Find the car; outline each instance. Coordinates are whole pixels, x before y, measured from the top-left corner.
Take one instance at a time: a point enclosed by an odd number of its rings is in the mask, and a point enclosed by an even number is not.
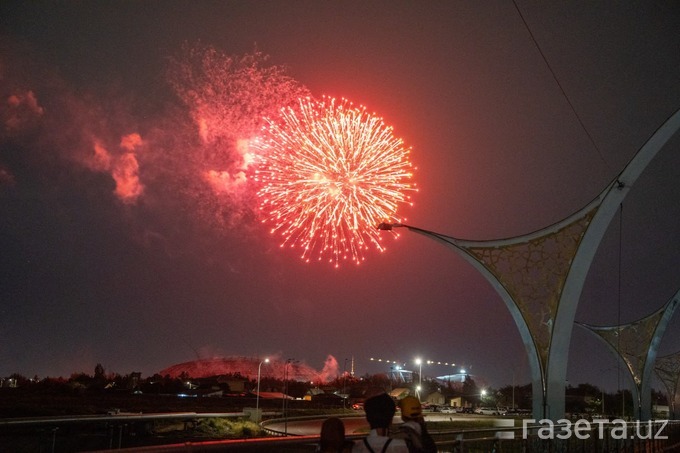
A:
[[[487,415],[502,415],[502,411],[500,409],[493,407],[480,407],[474,410],[476,414]]]
[[[439,408],[439,412],[444,413],[454,413],[456,412],[456,408],[452,406],[443,406]]]
[[[456,408],[457,413],[465,413],[470,414],[474,413],[474,411],[472,407],[466,407],[460,406]]]

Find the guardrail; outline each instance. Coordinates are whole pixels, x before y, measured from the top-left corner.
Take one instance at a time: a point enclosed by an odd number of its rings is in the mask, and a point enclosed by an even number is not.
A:
[[[521,453],[584,452],[627,452],[650,453],[680,451],[680,421],[630,422],[623,425],[603,421],[585,427],[581,426],[576,433],[573,424],[554,424],[551,428],[541,425],[529,425],[521,427],[498,427],[485,429],[441,431],[431,433],[440,452],[465,453],[488,452]],[[319,440],[318,436],[290,436],[265,439],[233,440],[202,443],[189,443],[135,450],[149,453],[189,451],[189,452],[236,451],[245,453],[282,452],[311,452],[315,450]],[[347,435],[350,440],[359,441],[365,435]],[[310,417],[295,417],[296,421]]]
[[[507,452],[516,453],[572,452],[630,452],[647,453],[680,451],[680,421],[623,422],[622,420],[611,422],[606,420],[590,421],[583,420],[582,424],[574,423],[526,424],[521,427],[506,427],[500,426],[492,428],[461,431],[443,431],[432,433],[439,450],[443,452]]]

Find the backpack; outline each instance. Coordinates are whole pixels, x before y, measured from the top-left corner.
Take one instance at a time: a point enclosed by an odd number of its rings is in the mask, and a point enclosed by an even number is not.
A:
[[[427,431],[424,428],[422,434],[420,434],[411,427],[400,425],[397,430],[391,433],[390,437],[398,439],[403,439],[406,443],[410,453],[433,453],[437,451],[436,445]]]
[[[398,429],[390,434],[391,438],[402,439],[406,442],[409,452],[413,453],[424,452],[422,442],[420,435],[416,431],[409,427],[405,426],[400,426]]]
[[[392,438],[389,438],[383,446],[381,453],[385,453],[386,452],[389,445],[392,440]],[[375,453],[375,452],[370,445],[367,440],[367,438],[364,438],[363,441],[366,447],[371,453]]]

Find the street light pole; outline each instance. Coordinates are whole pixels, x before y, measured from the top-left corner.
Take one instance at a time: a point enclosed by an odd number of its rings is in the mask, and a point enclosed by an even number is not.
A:
[[[284,428],[284,436],[287,436],[287,415],[286,411],[287,403],[287,389],[288,385],[287,380],[287,368],[290,363],[295,359],[286,359],[284,366],[284,371],[283,375],[284,377],[284,381],[283,385],[284,391],[282,396],[283,402],[283,406]]]
[[[263,363],[269,363],[269,358],[265,358],[264,360],[259,363],[258,367],[257,384],[256,405],[256,417],[260,418],[259,413],[259,407],[260,389],[261,367]]]
[[[346,407],[347,394],[346,391],[346,371],[347,359],[346,357],[344,361],[343,372],[343,409],[347,408]]]
[[[417,390],[418,396],[420,399],[420,393],[419,395],[420,390],[422,387],[422,360],[421,358],[417,358],[415,361],[416,364],[419,365],[419,384]]]
[[[515,407],[515,371],[513,368],[513,372],[512,377],[513,375],[512,382],[512,409],[514,413]]]

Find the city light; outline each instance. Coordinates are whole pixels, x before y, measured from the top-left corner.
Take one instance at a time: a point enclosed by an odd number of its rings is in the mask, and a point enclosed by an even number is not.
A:
[[[450,366],[452,367],[456,366],[456,363],[447,361],[431,360],[427,359],[422,362],[428,365],[446,366]],[[405,361],[372,357],[368,360],[379,362],[399,364],[405,364]]]

